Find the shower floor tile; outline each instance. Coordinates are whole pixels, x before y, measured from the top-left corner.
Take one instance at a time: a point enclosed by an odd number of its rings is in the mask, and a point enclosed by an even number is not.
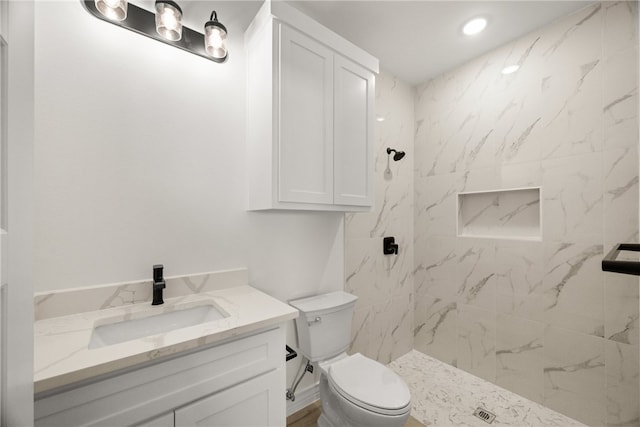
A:
[[[415,350],[412,351],[387,365],[407,382],[412,394],[412,416],[427,426],[462,426],[485,427],[490,425],[472,415],[479,406],[497,415],[491,425],[510,426],[555,426],[568,427],[585,425],[577,421],[466,372],[451,366]]]

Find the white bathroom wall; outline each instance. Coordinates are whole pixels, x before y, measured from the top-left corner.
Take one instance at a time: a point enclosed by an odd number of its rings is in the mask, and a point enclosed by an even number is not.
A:
[[[1,378],[3,403],[1,424],[8,426],[28,426],[33,424],[33,315],[34,241],[34,136],[33,132],[34,114],[33,68],[34,56],[34,40],[33,35],[34,3],[11,1],[9,5],[8,54],[8,67],[2,72],[8,72],[8,79],[7,168],[8,192],[7,233],[8,251],[4,252],[8,277],[4,304],[6,308],[5,364],[2,370],[6,377]]]
[[[250,284],[283,301],[344,288],[344,214],[335,213],[295,212],[246,212],[245,115],[245,70],[242,28],[229,26],[230,58],[226,64],[217,64],[98,20],[87,13],[78,1],[35,2],[35,254],[35,292],[148,279],[153,264],[164,263],[167,277],[248,267]],[[289,385],[301,358],[287,363],[287,381]],[[297,344],[293,321],[288,326],[288,345]],[[301,390],[314,384],[312,375],[301,384]]]
[[[153,264],[164,263],[166,276],[172,276],[249,267],[251,283],[283,300],[310,294],[323,289],[342,289],[343,267],[342,256],[343,220],[340,214],[314,213],[250,213],[245,211],[245,71],[242,28],[230,27],[230,60],[224,64],[214,63],[99,20],[87,13],[78,1],[60,2],[36,2],[35,65],[36,126],[35,160],[36,200],[36,250],[35,291],[40,291],[148,279]]]
[[[167,276],[246,266],[243,198],[244,172],[244,65],[237,32],[230,46],[231,58],[228,64],[219,65],[94,18],[85,11],[80,2],[36,2],[36,165],[36,287],[38,291],[141,279],[150,276],[153,263],[164,263]]]
[[[601,2],[538,30],[419,86],[416,101],[415,226],[415,281],[416,285],[415,348],[591,425],[638,425],[640,417],[638,382],[638,281],[635,277],[601,272],[600,261],[615,243],[638,241],[638,65],[637,2]],[[542,242],[458,237],[456,233],[456,193],[504,189],[529,186],[541,187]],[[502,67],[516,63],[522,66],[515,74],[501,75]]]

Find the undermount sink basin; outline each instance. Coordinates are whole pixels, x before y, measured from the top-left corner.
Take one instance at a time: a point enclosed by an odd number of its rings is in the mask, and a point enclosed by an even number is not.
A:
[[[160,314],[142,318],[128,320],[97,326],[93,330],[89,345],[89,349],[99,348],[153,335],[217,320],[228,317],[228,314],[211,305],[202,305],[199,306],[171,311]]]

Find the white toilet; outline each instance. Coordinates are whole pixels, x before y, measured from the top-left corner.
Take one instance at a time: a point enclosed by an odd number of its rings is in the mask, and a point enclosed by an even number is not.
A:
[[[322,405],[322,413],[318,421],[318,427],[403,427],[410,415],[411,404],[410,392],[404,381],[387,367],[358,353],[350,356],[346,353],[350,343],[351,323],[355,304],[357,297],[344,292],[335,292],[291,301],[288,303],[300,311],[300,316],[296,321],[300,352],[320,369],[320,397]]]

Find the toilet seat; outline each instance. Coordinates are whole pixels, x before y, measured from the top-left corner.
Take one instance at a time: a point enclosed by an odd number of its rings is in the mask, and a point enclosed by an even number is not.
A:
[[[384,365],[363,356],[358,353],[331,364],[328,371],[328,378],[329,386],[337,393],[355,405],[375,413],[383,415],[396,416],[404,414],[410,410],[410,392],[407,386],[399,376]]]

